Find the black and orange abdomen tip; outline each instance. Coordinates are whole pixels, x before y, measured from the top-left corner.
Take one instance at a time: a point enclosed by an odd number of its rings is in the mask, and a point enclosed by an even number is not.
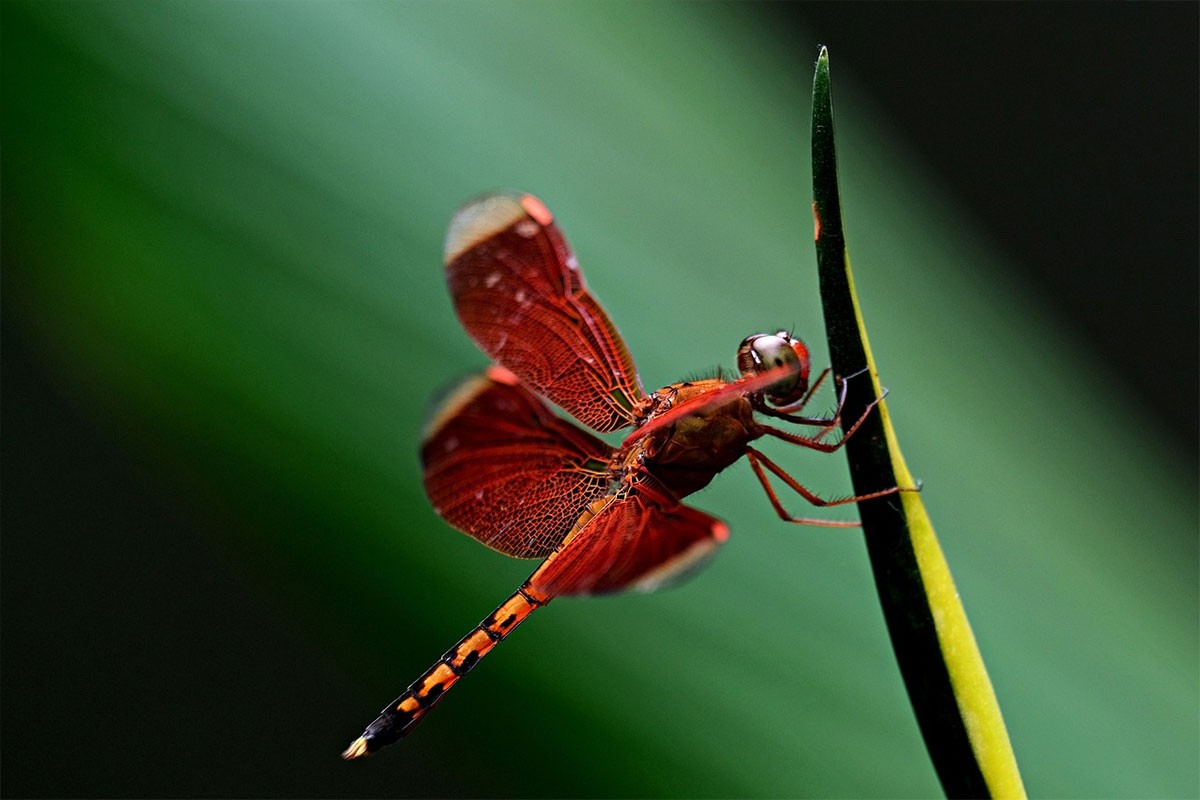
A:
[[[368,742],[364,737],[360,736],[352,742],[346,750],[340,756],[345,760],[353,760],[364,756],[370,753]]]

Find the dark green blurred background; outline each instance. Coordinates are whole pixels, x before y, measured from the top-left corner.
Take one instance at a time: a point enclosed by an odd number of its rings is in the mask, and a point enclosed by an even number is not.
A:
[[[786,6],[625,4],[3,3],[3,792],[5,796],[922,796],[939,792],[892,659],[859,536],[780,524],[741,464],[694,501],[729,522],[734,536],[710,569],[683,588],[656,596],[558,602],[505,644],[407,743],[361,765],[336,758],[369,719],[531,571],[447,529],[422,498],[415,448],[427,396],[447,381],[486,362],[454,320],[438,266],[445,221],[462,200],[497,185],[536,191],[557,214],[594,288],[627,338],[648,388],[724,364],[747,333],[791,325],[824,357],[811,235],[807,118],[817,44],[831,46],[847,230],[864,309],[905,454],[918,476],[991,672],[1028,788],[1039,796],[1196,796],[1199,792],[1196,405],[1196,6]],[[849,489],[842,461],[778,448],[770,451],[828,496]]]

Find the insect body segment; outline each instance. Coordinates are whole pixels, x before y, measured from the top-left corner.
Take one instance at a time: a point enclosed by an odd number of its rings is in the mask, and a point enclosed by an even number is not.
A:
[[[750,444],[764,435],[824,453],[838,449],[871,409],[838,441],[825,441],[839,423],[846,385],[841,381],[838,409],[830,418],[799,416],[828,371],[809,386],[809,355],[805,345],[785,331],[748,337],[738,349],[739,378],[686,381],[644,394],[633,360],[611,320],[586,287],[576,261],[545,205],[528,194],[499,193],[476,199],[454,215],[446,240],[446,276],[456,310],[466,330],[497,364],[455,387],[427,424],[421,449],[425,490],[434,509],[451,525],[490,547],[513,557],[544,559],[523,586],[438,661],[378,717],[342,755],[352,760],[406,736],[453,685],[537,608],[558,596],[653,590],[693,575],[729,537],[725,523],[680,502],[745,455],[781,520],[833,526],[857,524],[793,517],[783,508],[768,474],[816,505],[839,505],[897,491],[825,502]],[[603,432],[634,428],[616,448],[557,415],[542,398],[551,400],[588,427]],[[759,422],[756,415],[820,429],[809,436]]]
[[[503,603],[410,686],[407,691],[382,711],[379,716],[341,755],[348,760],[369,754],[404,737],[442,698],[448,690],[537,608],[550,601],[546,598],[541,598],[526,584]]]

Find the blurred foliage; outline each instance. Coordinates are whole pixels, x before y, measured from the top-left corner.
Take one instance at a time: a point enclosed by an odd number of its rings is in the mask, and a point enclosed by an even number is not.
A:
[[[16,362],[5,359],[4,794],[613,796],[930,795],[938,791],[886,640],[859,536],[779,524],[746,468],[734,467],[694,502],[729,521],[734,537],[710,569],[682,589],[654,596],[557,603],[503,646],[405,745],[361,765],[338,760],[344,742],[531,571],[445,528],[423,501],[415,452],[425,400],[440,385],[486,362],[457,325],[440,275],[441,234],[455,206],[477,192],[505,184],[537,193],[555,212],[595,291],[627,338],[648,388],[731,362],[744,335],[785,325],[815,340],[820,327],[808,189],[808,90],[816,44],[796,52],[772,44],[744,6],[648,4],[3,3],[4,324],[76,414],[105,433],[99,442],[57,440],[59,421],[9,399]],[[1196,487],[1158,455],[1146,420],[1115,400],[1091,364],[1009,277],[1007,265],[912,164],[849,80],[838,81],[842,188],[860,295],[896,425],[940,531],[1003,708],[1028,789],[1037,796],[1189,796],[1198,793]],[[826,496],[849,490],[842,462],[780,448],[778,458]],[[128,479],[152,489],[125,496],[75,458],[106,464],[109,441],[149,466]]]

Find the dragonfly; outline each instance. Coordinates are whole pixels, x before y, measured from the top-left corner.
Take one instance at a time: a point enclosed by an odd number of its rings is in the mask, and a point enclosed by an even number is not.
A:
[[[850,527],[860,523],[792,516],[782,505],[771,476],[815,506],[836,506],[891,494],[899,488],[825,501],[751,444],[764,436],[823,453],[835,452],[857,430],[883,396],[875,399],[837,441],[827,437],[841,422],[847,380],[835,377],[839,400],[832,416],[806,416],[801,413],[830,371],[826,368],[810,386],[810,355],[804,343],[786,331],[748,336],[737,349],[738,377],[686,380],[646,394],[628,349],[607,313],[587,288],[578,263],[546,205],[529,193],[495,192],[470,201],[452,217],[445,240],[445,275],[461,325],[495,364],[452,389],[426,423],[420,452],[424,487],[433,508],[450,525],[506,556],[543,560],[522,585],[382,711],[342,755],[348,760],[365,756],[408,735],[453,686],[533,612],[557,597],[654,590],[695,574],[728,538],[728,526],[718,519],[680,502],[744,456],[780,519],[792,523]],[[554,412],[548,400],[597,433],[633,429],[619,446],[613,446]]]

